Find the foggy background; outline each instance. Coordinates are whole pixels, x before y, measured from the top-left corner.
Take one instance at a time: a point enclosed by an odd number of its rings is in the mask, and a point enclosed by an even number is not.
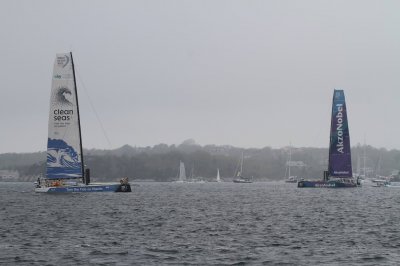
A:
[[[400,1],[394,1],[182,1],[10,1],[0,1],[0,85],[1,93],[0,116],[0,152],[32,152],[46,149],[48,116],[52,70],[55,54],[72,51],[75,59],[82,126],[83,146],[87,148],[111,149],[127,144],[134,146],[151,146],[159,143],[178,144],[190,137],[200,144],[228,144],[241,147],[283,147],[291,143],[296,146],[328,147],[332,95],[335,88],[345,90],[352,146],[365,141],[372,146],[399,149],[400,82],[399,78],[400,62]],[[102,125],[109,139],[103,135]]]

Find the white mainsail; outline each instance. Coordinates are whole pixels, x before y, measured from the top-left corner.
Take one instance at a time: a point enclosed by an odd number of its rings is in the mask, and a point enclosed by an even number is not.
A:
[[[78,105],[72,53],[65,53],[61,54],[57,54],[54,65],[53,72],[50,103],[50,108],[48,128],[47,163],[47,171],[46,178],[51,179],[74,178],[81,178],[83,170],[82,163],[82,157]]]
[[[217,175],[216,180],[217,182],[221,182],[219,170],[219,167],[217,170]]]
[[[180,160],[179,176],[179,181],[184,182],[182,181],[186,181],[186,176],[184,163],[181,161]]]

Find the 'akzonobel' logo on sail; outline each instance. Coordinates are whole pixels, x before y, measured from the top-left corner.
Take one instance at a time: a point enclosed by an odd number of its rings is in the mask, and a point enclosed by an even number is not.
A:
[[[344,150],[343,137],[343,104],[336,104],[336,105],[338,112],[336,116],[337,120],[337,126],[336,130],[337,130],[338,141],[336,145],[337,147],[337,151],[343,154],[344,153],[343,148]]]

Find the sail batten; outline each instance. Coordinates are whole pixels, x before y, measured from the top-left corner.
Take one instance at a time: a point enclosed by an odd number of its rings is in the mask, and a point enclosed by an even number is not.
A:
[[[331,128],[330,136],[329,157],[329,163],[328,170],[330,176],[335,177],[351,178],[352,176],[351,154],[350,147],[350,139],[347,115],[347,110],[345,101],[344,90],[334,90],[333,100],[332,105]]]
[[[46,179],[65,179],[82,178],[83,173],[82,154],[77,96],[75,79],[72,58],[72,54],[68,53],[65,53],[56,55],[53,71],[48,129],[47,158],[47,166]]]

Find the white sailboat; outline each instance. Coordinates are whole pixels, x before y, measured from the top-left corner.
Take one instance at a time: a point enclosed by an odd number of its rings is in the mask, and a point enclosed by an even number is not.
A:
[[[187,182],[186,177],[185,165],[184,164],[181,160],[179,166],[178,180],[174,182],[179,183],[183,183]]]
[[[237,171],[233,180],[234,183],[253,183],[253,182],[250,178],[242,176],[243,172],[243,167],[244,155],[243,152],[241,157],[240,164],[238,171]]]
[[[291,143],[289,147],[289,152],[288,161],[286,162],[285,181],[287,183],[297,183],[298,181],[298,180],[297,176],[292,176],[291,173],[291,168],[292,164],[291,157],[292,154],[291,149],[292,148]]]
[[[217,172],[216,182],[222,182],[220,176],[219,168],[218,167]]]
[[[52,82],[48,128],[47,163],[46,177],[38,179],[35,183],[35,192],[59,193],[80,192],[131,192],[131,188],[126,177],[119,182],[111,183],[90,183],[90,169],[84,169],[84,162],[81,133],[78,98],[73,58],[71,53],[64,53],[62,54],[57,54],[54,65]]]
[[[205,180],[204,182],[203,178],[196,177],[194,173],[194,165],[193,165],[191,170],[189,178],[188,183],[205,183]]]

